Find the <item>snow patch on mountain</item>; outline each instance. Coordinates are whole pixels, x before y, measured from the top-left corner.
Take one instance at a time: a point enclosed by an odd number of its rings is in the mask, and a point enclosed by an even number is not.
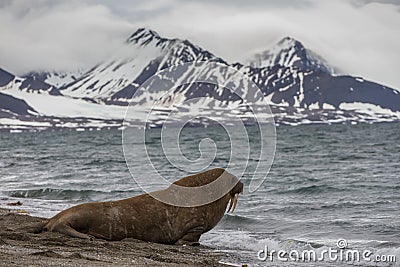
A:
[[[42,82],[53,86],[59,88],[63,87],[70,83],[74,81],[84,73],[83,69],[79,69],[75,71],[39,71],[30,72],[21,76],[23,78],[29,78],[33,80],[37,80]]]
[[[163,38],[153,31],[147,29],[141,28],[134,33],[126,42],[123,48],[115,53],[109,60],[98,65],[87,72],[78,79],[61,90],[64,95],[75,97],[88,97],[98,99],[129,100],[132,96],[134,91],[151,76],[157,72],[168,67],[188,62],[208,60],[221,60],[210,53],[193,44],[186,40],[172,39]],[[125,89],[131,91],[126,94],[121,91]]]
[[[341,103],[339,107],[342,110],[346,110],[355,111],[373,116],[382,115],[389,115],[398,117],[399,120],[400,118],[400,112],[393,112],[392,110],[383,108],[377,105],[375,105],[368,103],[354,102],[352,103]]]
[[[40,80],[30,76],[26,77],[18,77],[0,68],[0,89],[18,88],[18,90],[24,91],[32,93],[43,94],[60,95],[58,88],[55,87]]]
[[[258,53],[254,55],[245,62],[252,67],[259,68],[270,67],[278,65],[284,67],[297,68],[303,70],[320,70],[330,74],[334,74],[335,72],[334,68],[328,65],[326,61],[320,56],[316,53],[312,51],[305,48],[302,43],[290,37],[285,37],[276,44],[275,46],[268,50]]]

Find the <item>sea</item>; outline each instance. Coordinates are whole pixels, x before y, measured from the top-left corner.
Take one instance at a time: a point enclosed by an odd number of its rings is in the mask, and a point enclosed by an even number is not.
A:
[[[276,128],[276,148],[271,168],[265,168],[265,181],[253,192],[245,191],[239,198],[236,210],[232,213],[227,213],[216,227],[201,237],[200,243],[221,255],[221,263],[233,266],[309,266],[400,266],[400,123],[378,123],[377,124],[280,126]],[[203,154],[198,143],[203,139],[214,140],[215,148],[214,158],[207,168],[237,166],[247,161],[250,167],[240,177],[246,186],[251,178],[251,165],[260,163],[252,154],[247,158],[231,157],[232,146],[244,150],[248,143],[236,140],[234,144],[218,127],[188,127],[180,133],[178,150],[169,150],[168,157],[163,156],[163,149],[159,129],[147,129],[146,146],[151,164],[133,150],[130,154],[130,165],[125,158],[121,130],[79,131],[54,131],[11,133],[0,133],[0,206],[26,210],[30,215],[49,217],[71,206],[86,202],[115,200],[134,196],[143,193],[142,186],[131,176],[130,167],[135,176],[149,177],[153,168],[172,182],[186,175],[176,164],[183,156],[193,162]],[[259,141],[258,132],[248,125],[248,141],[251,148],[260,148],[255,143]],[[22,202],[23,206],[11,207],[5,204],[18,201]]]

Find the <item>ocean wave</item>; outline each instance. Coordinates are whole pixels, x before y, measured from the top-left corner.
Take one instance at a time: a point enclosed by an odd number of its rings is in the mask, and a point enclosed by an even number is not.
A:
[[[88,166],[101,166],[105,164],[125,164],[126,161],[123,159],[120,160],[116,159],[106,159],[108,160],[100,159],[93,159],[89,161],[84,163],[83,165]]]
[[[347,191],[348,189],[341,188],[325,185],[307,185],[309,186],[304,186],[287,190],[281,190],[276,193],[279,194],[318,194],[330,192],[334,192]]]
[[[388,200],[384,200],[380,201],[377,201],[372,203],[366,202],[347,201],[335,203],[326,203],[321,205],[321,208],[324,209],[340,209],[352,207],[357,207],[366,208],[370,207],[372,208],[377,206],[378,205],[387,205],[392,203],[392,201]]]
[[[201,243],[213,248],[217,251],[227,252],[231,254],[238,254],[241,262],[246,262],[253,266],[266,266],[266,261],[257,260],[257,254],[260,250],[277,251],[282,250],[287,252],[294,251],[301,253],[304,251],[314,251],[319,258],[323,254],[323,260],[318,261],[317,265],[311,265],[315,262],[304,261],[302,265],[302,261],[292,262],[295,266],[331,266],[333,262],[335,266],[399,266],[399,262],[393,263],[389,263],[370,261],[362,261],[358,262],[352,261],[341,261],[331,262],[327,255],[324,251],[331,249],[337,249],[336,240],[330,240],[315,242],[304,241],[293,239],[284,239],[274,236],[244,231],[230,230],[217,230],[203,235],[201,239]],[[370,258],[374,260],[376,256],[387,255],[392,255],[399,259],[400,257],[400,247],[395,246],[396,244],[385,248],[364,246],[369,242],[364,240],[363,245],[349,248],[353,250],[356,249],[361,252],[368,250],[372,252]],[[293,266],[284,264],[287,262],[278,262],[278,266]],[[235,257],[226,259],[226,262],[231,262]],[[352,244],[356,242],[348,240]]]
[[[0,162],[0,168],[7,168],[15,166],[16,164],[12,162],[8,163],[9,162]]]
[[[110,195],[115,195],[123,193],[129,193],[124,191],[111,191],[85,190],[59,189],[48,188],[43,188],[39,189],[17,190],[3,192],[6,196],[18,198],[30,198],[43,199],[66,200],[76,199],[83,200],[88,200],[97,199],[101,196]]]
[[[221,222],[226,223],[237,225],[241,225],[244,224],[244,225],[261,223],[260,220],[243,216],[239,215],[232,214],[226,213],[228,214],[225,214]]]

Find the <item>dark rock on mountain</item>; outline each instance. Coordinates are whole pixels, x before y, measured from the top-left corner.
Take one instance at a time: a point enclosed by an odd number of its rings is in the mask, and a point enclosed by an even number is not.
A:
[[[53,86],[34,78],[35,77],[28,77],[24,79],[19,87],[22,91],[23,90],[30,92],[36,92],[41,93],[39,92],[44,91],[52,95],[61,95],[61,94],[57,88]]]
[[[23,100],[1,93],[0,94],[0,110],[12,112],[12,113],[20,115],[38,115],[38,112],[36,111],[31,107]]]
[[[53,86],[59,89],[74,81],[79,77],[82,75],[82,71],[71,72],[59,71],[60,72],[54,71],[33,71],[23,75],[22,74],[22,78],[26,78],[35,81],[39,81],[46,84]]]
[[[0,69],[0,87],[2,87],[8,85],[10,82],[14,80],[15,76],[12,74],[8,72],[1,68]]]

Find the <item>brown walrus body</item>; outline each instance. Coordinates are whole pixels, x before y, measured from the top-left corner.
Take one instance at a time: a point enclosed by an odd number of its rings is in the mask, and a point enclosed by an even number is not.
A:
[[[88,203],[75,206],[61,212],[42,225],[42,231],[59,232],[74,237],[87,239],[92,236],[98,238],[109,240],[121,240],[125,238],[133,238],[153,242],[167,244],[187,244],[191,245],[198,244],[199,239],[202,234],[212,229],[222,218],[230,201],[236,206],[238,193],[243,192],[243,185],[235,176],[228,174],[237,180],[236,185],[226,194],[214,202],[196,207],[182,207],[166,204],[147,194],[117,201]],[[215,169],[178,180],[173,184],[188,187],[194,187],[212,182],[223,174],[225,169]]]

